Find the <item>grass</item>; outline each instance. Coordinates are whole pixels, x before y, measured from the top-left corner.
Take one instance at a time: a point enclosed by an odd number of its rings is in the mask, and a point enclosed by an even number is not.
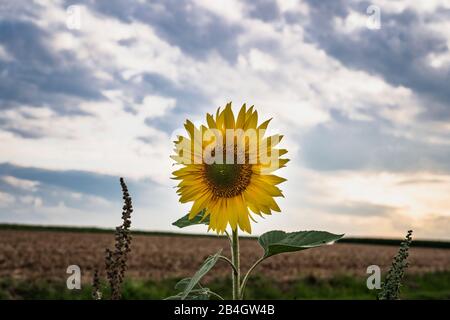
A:
[[[364,278],[357,278],[343,275],[328,279],[320,279],[311,277],[288,283],[278,283],[266,278],[257,276],[250,279],[247,288],[246,299],[371,299],[376,299],[376,291],[367,289]],[[1,279],[0,284],[0,299],[91,299],[91,287],[86,285],[80,290],[69,290],[65,287],[65,283],[43,281],[21,281],[10,279]],[[401,292],[401,299],[450,299],[450,272],[438,272],[421,275],[406,276]],[[176,293],[173,288],[178,279],[171,279],[158,282],[148,281],[129,280],[124,283],[123,292],[123,299],[162,299]],[[221,294],[226,298],[230,299],[229,279],[223,278],[211,281],[207,286],[212,290]]]
[[[112,229],[93,227],[56,226],[37,225],[19,224],[10,224],[0,223],[0,230],[35,231],[69,232],[92,233],[103,233],[114,234],[114,230]],[[341,243],[365,244],[376,245],[380,245],[399,246],[403,239],[373,238],[366,238],[346,237],[338,241]],[[187,233],[165,232],[154,231],[132,230],[133,235],[169,236],[184,237],[212,237],[216,238],[220,236],[212,234],[191,234]],[[439,248],[450,249],[450,241],[430,240],[418,240],[414,239],[410,247],[418,247]],[[257,239],[257,237],[251,236],[245,236],[245,238],[253,239]]]

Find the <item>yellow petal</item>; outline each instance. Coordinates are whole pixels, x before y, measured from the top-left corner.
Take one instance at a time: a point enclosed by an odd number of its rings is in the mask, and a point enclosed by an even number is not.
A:
[[[247,208],[244,204],[244,202],[242,196],[239,196],[238,198],[237,204],[240,209],[239,210],[240,213],[238,219],[239,226],[242,230],[251,234],[251,226],[249,218],[249,213]]]
[[[235,121],[233,112],[231,108],[231,102],[227,104],[225,109],[224,111],[225,125],[226,129],[234,129],[235,127]]]
[[[254,185],[259,190],[263,191],[267,194],[273,197],[277,197],[282,196],[282,194],[281,190],[277,187],[259,178],[257,178],[261,176],[254,176],[256,177],[252,177],[252,182]]]
[[[274,175],[262,175],[260,176],[262,180],[266,180],[265,181],[274,185],[280,184],[281,183],[287,181],[287,179]]]
[[[207,121],[209,128],[213,129],[217,128],[216,123],[214,120],[213,116],[212,115],[208,113],[207,116]]]
[[[217,129],[218,129],[222,130],[224,126],[224,111],[220,112],[220,108],[218,108],[216,115],[216,123]]]
[[[266,130],[269,124],[272,119],[273,118],[271,118],[267,120],[262,123],[258,128],[258,130]]]
[[[258,115],[256,110],[248,119],[245,124],[244,127],[244,129],[257,129]]]
[[[247,110],[245,119],[246,121],[250,118],[253,113],[254,106],[252,106]]]
[[[230,225],[233,230],[236,230],[237,225],[238,221],[239,210],[238,201],[237,197],[233,197],[228,200],[228,204],[230,209],[229,212],[229,219]]]
[[[206,194],[202,195],[199,199],[195,200],[193,205],[189,214],[189,219],[193,219],[195,216],[201,212],[201,210],[205,209],[205,205],[206,203],[209,199],[209,194],[205,193]]]
[[[244,103],[239,112],[236,123],[236,128],[243,129],[245,123],[246,105],[245,103]]]

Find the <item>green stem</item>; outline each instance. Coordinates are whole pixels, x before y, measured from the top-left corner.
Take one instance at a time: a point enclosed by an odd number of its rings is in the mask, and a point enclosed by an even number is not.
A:
[[[208,291],[209,293],[210,294],[216,297],[220,300],[224,300],[223,297],[222,297],[218,294],[214,292],[210,291]]]
[[[225,229],[225,233],[230,243],[230,247],[232,244],[232,239],[227,231]]]
[[[239,249],[239,241],[238,232],[237,228],[235,228],[237,229],[232,231],[232,263],[234,266],[233,274],[232,278],[233,282],[233,300],[239,300],[240,298],[240,267],[239,254],[240,256]]]
[[[248,271],[245,275],[240,288],[240,299],[243,299],[244,297],[245,290],[246,286],[246,284],[251,273],[256,266],[266,258],[262,257],[260,259],[256,261],[253,265]]]
[[[236,268],[230,259],[224,256],[220,255],[219,258],[220,259],[226,262],[230,265],[233,270],[233,273],[238,273],[237,269]]]

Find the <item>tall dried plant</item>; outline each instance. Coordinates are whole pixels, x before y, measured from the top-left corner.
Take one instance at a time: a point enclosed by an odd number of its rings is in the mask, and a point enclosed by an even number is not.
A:
[[[101,286],[99,274],[98,270],[96,269],[94,272],[92,288],[92,298],[95,300],[101,300],[102,298],[102,293],[100,287]]]
[[[401,283],[405,274],[408,264],[407,259],[409,255],[409,248],[411,244],[412,240],[412,230],[409,230],[404,241],[401,243],[400,248],[392,263],[391,267],[387,274],[384,282],[382,283],[381,290],[378,296],[380,300],[395,300],[399,299]]]
[[[115,229],[115,244],[113,250],[109,249],[105,249],[105,265],[107,278],[111,291],[111,300],[117,300],[121,298],[121,289],[127,267],[127,263],[128,255],[132,249],[130,247],[132,238],[130,230],[131,224],[131,214],[133,211],[132,200],[125,182],[123,178],[120,178],[120,182],[122,190],[124,203],[122,214],[122,224]],[[95,271],[93,282],[93,297],[98,299],[101,298],[101,293],[99,287],[100,280],[99,279],[97,270]]]

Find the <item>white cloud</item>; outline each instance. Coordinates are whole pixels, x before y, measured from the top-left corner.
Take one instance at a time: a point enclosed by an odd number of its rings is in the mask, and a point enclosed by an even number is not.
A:
[[[309,13],[309,8],[307,4],[304,1],[300,0],[278,0],[276,1],[279,7],[281,12],[288,12],[286,11],[293,12],[297,12],[306,15]]]
[[[158,37],[152,27],[143,23],[135,22],[128,24],[106,15],[102,15],[89,9],[89,7],[83,7],[82,14],[82,27],[76,34],[65,27],[67,13],[62,5],[56,7],[54,3],[43,2],[40,14],[34,22],[48,30],[52,30],[51,36],[47,41],[49,46],[56,51],[68,50],[75,54],[85,65],[97,71],[96,74],[99,79],[112,79],[114,70],[120,70],[128,79],[134,75],[147,71],[158,73],[177,82],[178,68],[181,57],[181,52],[179,48],[170,45]],[[119,41],[130,41],[129,45],[121,45]]]
[[[2,180],[8,184],[14,187],[22,189],[28,191],[32,191],[32,192],[36,191],[38,186],[39,186],[39,182],[25,179],[21,179],[11,176],[4,176],[0,178]]]
[[[200,93],[212,102],[210,112],[232,100],[236,108],[245,102],[256,105],[261,118],[275,117],[271,127],[286,135],[285,143],[292,161],[282,175],[290,179],[282,188],[286,190],[286,199],[279,200],[284,213],[274,215],[254,226],[257,233],[280,227],[290,230],[312,228],[353,234],[401,236],[404,230],[394,224],[390,216],[368,216],[358,217],[328,212],[319,205],[338,206],[356,202],[395,208],[396,215],[408,218],[406,223],[417,225],[432,215],[447,217],[450,207],[448,200],[450,178],[443,174],[396,174],[359,172],[316,172],[304,168],[301,162],[298,137],[316,126],[334,121],[330,113],[334,109],[351,119],[363,121],[385,121],[393,125],[383,129],[389,134],[413,140],[444,144],[450,127],[446,124],[430,128],[416,119],[425,106],[409,88],[389,84],[380,76],[349,68],[324,52],[321,48],[305,39],[304,23],[289,25],[280,20],[273,24],[246,17],[243,3],[236,1],[195,1],[190,10],[202,8],[219,16],[241,31],[236,33],[237,61],[227,60],[214,49],[199,58],[194,58],[163,38],[152,26],[137,21],[125,22],[86,8],[83,12],[83,28],[77,33],[65,28],[66,13],[61,2],[41,1],[42,10],[33,21],[51,34],[46,41],[48,48],[57,54],[70,50],[99,80],[111,85],[118,74],[128,81],[125,85],[138,89],[145,73],[158,74],[178,88],[187,88]],[[49,107],[22,106],[0,112],[6,123],[0,133],[0,144],[9,150],[0,154],[0,161],[54,170],[80,170],[113,175],[122,175],[138,179],[151,178],[162,184],[149,191],[149,197],[157,197],[156,204],[148,204],[137,217],[138,226],[153,228],[169,228],[171,220],[188,208],[176,202],[175,192],[170,187],[172,141],[168,134],[145,123],[146,119],[160,119],[170,121],[176,106],[186,103],[176,96],[169,97],[150,92],[139,92],[139,98],[122,87],[104,85],[109,89],[99,88],[108,101],[82,101],[73,107],[91,115],[61,115]],[[68,206],[64,201],[58,206],[49,206],[33,197],[21,199],[45,212],[49,222],[103,224],[102,219]],[[375,1],[382,11],[399,12],[407,9],[409,4],[419,12],[434,11],[440,2]],[[345,19],[335,21],[340,31],[350,34],[366,25],[365,13],[353,12]],[[278,0],[281,11],[308,15],[309,7],[303,2]],[[81,193],[72,193],[71,198],[96,206],[107,212],[108,205],[103,198],[85,198]],[[197,119],[205,117],[197,111],[206,107],[203,101],[196,103],[187,117]],[[31,189],[37,187],[13,177],[4,177],[6,183]],[[446,56],[429,56],[431,66],[440,67],[447,64]],[[0,203],[14,205],[15,198],[7,193],[0,193]],[[447,37],[443,22],[428,25]],[[23,130],[36,136],[35,140],[11,133]],[[433,236],[431,221],[426,231],[418,231],[419,236]],[[422,182],[408,185],[399,183],[409,178]],[[0,60],[10,55],[0,45]],[[157,216],[158,212],[168,212],[168,216]],[[210,17],[205,17],[199,24],[206,23]],[[444,180],[442,184],[429,181]]]
[[[27,195],[20,198],[20,200],[23,204],[32,206],[36,208],[38,208],[42,207],[43,203],[42,199],[40,197],[36,197]]]
[[[330,188],[333,192],[335,201],[357,201],[371,203],[398,208],[399,212],[409,216],[418,217],[422,217],[432,212],[441,215],[447,215],[450,210],[450,202],[447,196],[450,191],[450,176],[437,175],[421,173],[414,174],[386,173],[342,173],[328,178],[324,182],[324,188]]]
[[[346,34],[350,34],[354,32],[362,29],[367,27],[368,15],[354,11],[351,11],[345,18],[337,17],[336,16],[334,21],[335,27],[338,31]]]
[[[0,207],[7,207],[14,204],[15,202],[15,198],[13,195],[0,191]]]
[[[239,1],[235,0],[219,1],[210,1],[194,0],[194,3],[199,7],[203,8],[212,12],[217,15],[225,18],[230,21],[234,22],[241,21],[243,18],[242,11],[243,13],[243,4]]]
[[[4,47],[5,46],[0,45],[0,60],[2,60],[8,62],[12,61],[13,59],[13,58],[7,51]]]
[[[413,229],[416,238],[448,239],[448,235],[444,231],[450,220],[450,203],[448,196],[450,189],[450,176],[435,175],[423,173],[411,174],[345,172],[318,172],[299,167],[295,162],[279,173],[289,179],[280,186],[284,191],[285,198],[278,201],[282,212],[273,214],[265,219],[258,218],[258,223],[254,225],[255,232],[260,233],[272,230],[275,226],[280,229],[292,231],[301,230],[322,230],[356,236],[367,236],[402,237],[408,229]],[[359,204],[354,210],[347,210],[354,204]],[[438,228],[438,220],[444,225]],[[373,213],[372,208],[380,211]]]
[[[277,66],[275,61],[274,60],[270,55],[259,50],[254,48],[250,50],[247,61],[252,68],[257,71],[272,71],[276,70]]]
[[[431,0],[425,1],[405,0],[401,1],[381,0],[372,0],[371,3],[380,7],[383,13],[384,9],[385,10],[390,13],[400,13],[408,9],[411,9],[420,13],[431,13],[436,11],[437,9],[450,8],[450,0]],[[359,0],[357,1],[363,1]]]
[[[145,97],[143,104],[134,106],[136,114],[124,110],[123,100],[127,98],[120,96],[106,102],[86,102],[79,105],[80,109],[93,115],[91,116],[79,115],[61,116],[54,113],[51,109],[45,108],[34,109],[27,107],[18,108],[1,112],[3,116],[9,120],[11,128],[17,128],[44,135],[38,139],[29,139],[18,136],[6,131],[0,131],[0,142],[4,145],[10,145],[9,152],[0,154],[0,162],[9,162],[19,165],[61,170],[68,170],[73,169],[91,171],[107,174],[122,175],[136,178],[151,177],[160,182],[167,184],[170,173],[170,162],[169,157],[172,146],[167,134],[146,125],[144,121],[148,117],[154,117],[161,116],[173,106],[174,100],[160,97],[150,96]],[[151,145],[137,138],[142,137],[152,137],[153,141]],[[33,117],[25,116],[31,112]]]

